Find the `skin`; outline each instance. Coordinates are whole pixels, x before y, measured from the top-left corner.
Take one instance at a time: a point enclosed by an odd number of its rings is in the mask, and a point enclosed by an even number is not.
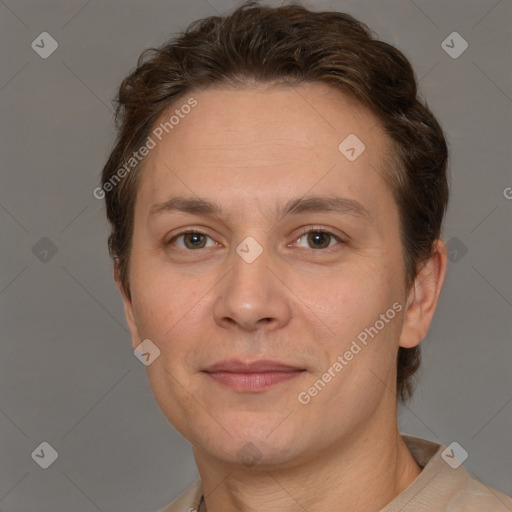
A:
[[[389,141],[374,115],[327,85],[309,84],[294,88],[253,85],[237,89],[221,87],[193,92],[198,104],[147,156],[137,195],[129,277],[131,296],[126,295],[116,274],[135,348],[146,338],[159,347],[161,355],[146,369],[155,398],[167,418],[192,444],[209,512],[321,510],[325,512],[379,511],[419,476],[420,470],[397,431],[396,358],[398,347],[414,347],[423,340],[431,323],[445,275],[447,258],[445,244],[437,240],[432,256],[419,273],[412,288],[406,289],[397,207],[382,176],[382,166]],[[202,371],[207,366],[232,357],[247,361],[270,359],[305,369],[299,376],[260,392],[243,393],[219,384]],[[350,346],[359,333],[372,325],[396,302],[403,308],[306,406],[296,398],[314,384]],[[369,212],[368,218],[339,212],[312,212],[276,217],[276,207],[292,198],[338,195],[359,202]],[[169,211],[151,214],[151,208],[175,196],[200,197],[218,202],[222,209],[218,216]],[[337,148],[349,134],[355,134],[367,147],[352,163]],[[254,237],[264,252],[248,264],[235,250],[247,236]],[[312,238],[307,232],[320,228],[339,237]],[[207,236],[183,236],[175,238],[186,227]],[[242,455],[249,450],[257,460],[248,465]]]

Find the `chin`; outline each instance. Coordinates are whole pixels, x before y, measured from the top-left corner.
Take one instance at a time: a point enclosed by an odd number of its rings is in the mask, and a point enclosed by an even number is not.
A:
[[[262,470],[267,470],[278,467],[285,467],[292,464],[296,455],[282,446],[279,447],[261,442],[256,439],[243,441],[239,444],[240,448],[233,452],[233,445],[224,448],[219,446],[215,451],[214,456],[226,464],[246,467],[247,469]]]
[[[267,423],[259,429],[250,433],[242,426],[237,429],[231,429],[230,434],[219,427],[222,433],[217,429],[213,432],[208,432],[206,438],[204,430],[196,433],[195,439],[190,442],[208,456],[216,459],[222,463],[229,465],[244,466],[248,468],[254,468],[269,469],[277,467],[292,466],[296,464],[296,459],[301,453],[301,448],[307,451],[307,446],[300,445],[304,442],[303,436],[298,435],[294,436],[286,428],[278,435],[270,430]]]

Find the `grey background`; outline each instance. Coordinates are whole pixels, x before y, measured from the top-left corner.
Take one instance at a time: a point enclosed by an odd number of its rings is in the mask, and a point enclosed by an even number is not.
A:
[[[141,50],[161,43],[199,17],[226,12],[237,3],[230,0],[166,1],[36,1],[0,0],[0,77],[1,152],[0,225],[2,236],[0,268],[0,506],[5,511],[152,512],[168,503],[198,477],[190,446],[167,421],[154,401],[143,366],[134,356],[106,247],[107,227],[102,203],[91,195],[114,139],[111,100],[122,78],[132,69]],[[305,2],[310,8],[344,10],[366,22],[381,38],[399,47],[409,57],[420,79],[420,88],[446,131],[451,149],[452,197],[443,235],[452,250],[447,279],[431,331],[423,344],[424,360],[414,401],[399,410],[401,430],[445,444],[456,440],[470,453],[465,466],[478,480],[512,495],[512,379],[511,375],[512,289],[512,203],[503,192],[512,185],[510,144],[512,95],[511,59],[512,1],[329,1]],[[42,59],[30,46],[42,31],[48,31],[60,46],[48,59]],[[59,458],[47,469],[40,468],[30,455],[44,440],[57,450]],[[455,60],[440,45],[452,31],[458,31],[470,46]]]

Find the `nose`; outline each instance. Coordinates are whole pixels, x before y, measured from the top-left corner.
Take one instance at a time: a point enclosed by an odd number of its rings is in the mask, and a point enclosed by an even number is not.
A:
[[[225,278],[219,284],[218,290],[219,295],[214,304],[213,316],[217,324],[225,328],[231,328],[235,327],[245,331],[254,331],[260,329],[268,331],[284,327],[290,320],[292,311],[290,298],[291,294],[279,272],[279,264],[268,249],[263,248],[262,253],[253,261],[246,259],[234,251],[230,262],[231,270]]]

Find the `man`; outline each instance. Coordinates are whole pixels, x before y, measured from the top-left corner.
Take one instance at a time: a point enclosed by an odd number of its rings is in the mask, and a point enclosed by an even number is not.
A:
[[[142,57],[136,70],[123,81],[118,96],[118,141],[103,171],[102,188],[112,229],[109,243],[134,347],[143,358],[156,400],[169,421],[191,442],[201,479],[164,511],[386,511],[512,511],[512,499],[473,480],[460,464],[448,464],[441,455],[444,447],[398,433],[397,402],[412,395],[412,378],[419,365],[419,346],[430,326],[446,272],[447,250],[439,235],[448,199],[446,174],[447,148],[441,127],[425,104],[418,99],[414,74],[407,59],[394,47],[372,38],[366,25],[343,13],[314,13],[298,6],[262,7],[251,1],[224,18],[214,17],[193,24],[185,34]]]

